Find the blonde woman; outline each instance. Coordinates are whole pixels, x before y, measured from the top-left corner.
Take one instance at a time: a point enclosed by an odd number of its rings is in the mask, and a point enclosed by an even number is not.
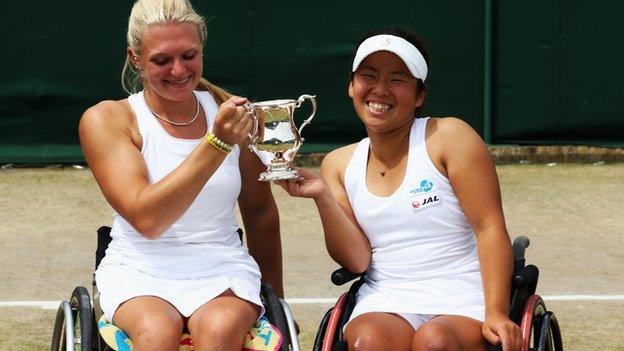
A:
[[[230,95],[202,78],[203,61],[202,57],[206,34],[205,20],[196,13],[187,0],[139,0],[133,5],[128,24],[128,49],[122,79],[129,98],[117,101],[104,101],[88,109],[80,120],[79,133],[85,157],[103,194],[114,210],[114,221],[111,232],[112,241],[96,274],[104,314],[130,336],[136,350],[177,350],[183,328],[188,328],[196,350],[240,350],[246,333],[263,312],[259,294],[261,278],[272,285],[279,295],[283,295],[278,211],[268,183],[256,181],[264,167],[245,145],[251,122],[243,106],[247,99]],[[240,243],[234,209],[238,202],[247,234],[249,251]]]

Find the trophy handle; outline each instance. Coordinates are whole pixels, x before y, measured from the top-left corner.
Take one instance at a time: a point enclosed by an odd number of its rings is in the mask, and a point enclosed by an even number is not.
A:
[[[249,147],[251,148],[252,144],[256,142],[256,140],[258,137],[258,119],[254,109],[249,102],[243,106],[247,111],[249,115],[249,116],[252,120],[253,125],[251,133],[248,134],[250,141]]]
[[[311,123],[311,121],[315,115],[317,107],[316,99],[316,95],[309,95],[305,94],[303,95],[302,95],[298,98],[296,103],[295,108],[299,108],[305,100],[305,99],[309,99],[312,103],[313,107],[311,115],[306,119],[305,119],[301,125],[298,130],[299,135],[301,136],[302,131],[305,126]],[[302,142],[305,139],[301,138]]]

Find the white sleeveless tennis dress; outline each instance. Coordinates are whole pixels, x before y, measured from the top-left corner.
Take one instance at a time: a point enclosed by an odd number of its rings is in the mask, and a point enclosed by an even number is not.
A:
[[[259,267],[242,244],[236,231],[238,227],[235,215],[235,204],[240,192],[241,180],[238,163],[240,151],[236,145],[201,191],[187,211],[156,240],[149,240],[140,234],[118,213],[114,213],[114,221],[111,232],[112,240],[100,265],[95,274],[103,312],[112,322],[116,310],[120,304],[134,297],[147,295],[160,297],[173,305],[186,318],[202,305],[229,289],[239,297],[262,307],[260,299],[260,274]],[[137,120],[143,143],[141,152],[148,169],[150,183],[155,183],[175,169],[202,140],[178,139],[167,133],[148,109],[142,92],[130,96],[128,100]],[[218,107],[212,96],[206,92],[194,92],[205,111],[208,127],[212,126]]]
[[[386,312],[403,314],[440,315],[458,315],[470,317],[480,321],[484,321],[484,298],[475,235],[462,210],[447,178],[437,170],[428,155],[425,143],[425,131],[428,118],[415,119],[410,134],[408,164],[403,182],[393,194],[387,197],[379,197],[368,191],[365,180],[370,141],[367,137],[359,143],[346,169],[344,183],[348,197],[356,218],[372,246],[372,260],[365,277],[365,282],[358,291],[356,303],[351,319],[368,312]]]

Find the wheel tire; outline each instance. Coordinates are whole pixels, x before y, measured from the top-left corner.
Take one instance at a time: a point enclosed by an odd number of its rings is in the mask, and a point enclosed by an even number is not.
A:
[[[556,317],[553,313],[551,316],[549,325],[551,329],[551,333],[553,340],[554,350],[557,351],[563,351],[563,343],[560,328]]]
[[[75,350],[87,351],[97,350],[97,346],[93,342],[94,319],[90,298],[88,291],[85,287],[79,286],[74,289],[70,302],[74,319],[74,333],[76,341]]]
[[[290,336],[287,319],[282,306],[274,290],[269,284],[263,283],[261,286],[261,298],[266,310],[265,313],[271,324],[272,324],[279,329],[282,335],[282,344],[279,351],[288,351],[292,350],[292,342]]]
[[[562,351],[563,349],[561,337],[559,328],[557,320],[555,316],[552,312],[548,311],[543,315],[541,323],[539,338],[537,341],[537,351]]]

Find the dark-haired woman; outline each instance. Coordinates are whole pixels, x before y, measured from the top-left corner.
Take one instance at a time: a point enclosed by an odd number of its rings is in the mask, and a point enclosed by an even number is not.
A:
[[[302,180],[280,183],[291,195],[314,198],[321,216],[327,249],[336,262],[354,272],[366,272],[365,283],[359,288],[355,309],[345,328],[345,337],[351,350],[483,350],[486,340],[495,344],[501,343],[505,351],[519,350],[521,341],[520,329],[508,318],[508,309],[512,256],[503,214],[497,175],[486,146],[476,132],[460,119],[452,117],[436,118],[419,116],[427,94],[425,83],[428,70],[427,53],[419,38],[399,28],[369,33],[357,44],[348,89],[356,112],[366,129],[368,137],[357,143],[334,150],[323,160],[320,176],[309,170],[301,170]]]

